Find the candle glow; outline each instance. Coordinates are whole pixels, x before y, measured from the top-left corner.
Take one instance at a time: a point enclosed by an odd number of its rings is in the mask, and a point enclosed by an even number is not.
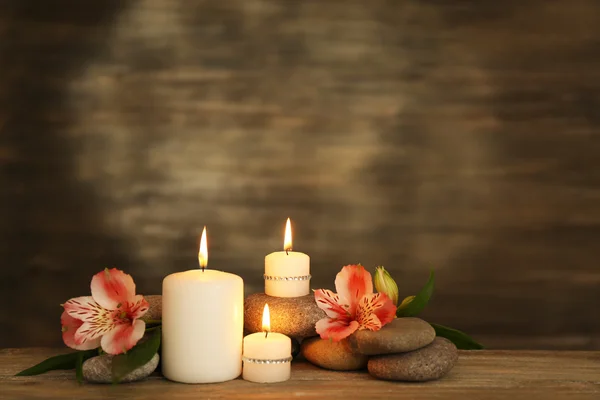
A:
[[[262,329],[264,334],[259,332],[251,334],[245,337],[243,341],[243,378],[248,381],[262,383],[268,383],[281,382],[289,379],[291,371],[291,339],[283,334],[275,332],[271,333],[270,322],[270,313],[268,304],[265,303],[262,318]]]
[[[297,251],[292,251],[292,236],[291,221],[288,217],[285,229],[283,251],[274,252],[269,254],[265,257],[265,268],[264,272],[265,286],[265,294],[269,296],[278,297],[298,297],[310,295],[310,287],[309,282],[311,277],[310,272],[310,259],[308,255]]]
[[[292,250],[292,240],[291,223],[290,218],[288,218],[286,223],[284,241],[284,251],[288,252]]]
[[[267,333],[270,332],[270,313],[268,305],[266,303],[263,311],[262,322],[262,330]]]
[[[206,269],[208,261],[206,226],[201,236],[198,254],[199,267],[190,270],[171,274],[164,278],[162,288],[162,313],[161,366],[163,375],[169,380],[185,383],[212,383],[228,381],[237,378],[242,371],[241,359],[243,352],[242,345],[243,337],[244,287],[242,278],[233,274],[213,269]]]
[[[199,262],[199,264],[203,271],[207,266],[208,262],[207,240],[206,237],[206,227],[204,227],[201,237],[199,252],[198,256]]]

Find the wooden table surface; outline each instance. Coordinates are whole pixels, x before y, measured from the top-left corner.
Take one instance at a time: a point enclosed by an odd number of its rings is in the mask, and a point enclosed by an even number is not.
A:
[[[277,384],[253,384],[240,379],[220,384],[196,385],[179,384],[168,381],[157,375],[138,383],[117,385],[77,384],[73,371],[55,371],[36,377],[13,377],[15,373],[48,357],[60,353],[65,350],[35,348],[31,349],[0,349],[0,399],[103,399],[107,398],[140,399],[160,398],[171,399],[219,399],[224,398],[269,399],[289,398],[318,399],[342,398],[351,399],[407,398],[414,399],[498,399],[502,398],[519,399],[600,399],[600,352],[548,351],[461,351],[458,363],[448,376],[439,381],[424,383],[404,383],[380,381],[372,378],[365,372],[346,373],[323,370],[302,361],[294,361],[291,380]]]

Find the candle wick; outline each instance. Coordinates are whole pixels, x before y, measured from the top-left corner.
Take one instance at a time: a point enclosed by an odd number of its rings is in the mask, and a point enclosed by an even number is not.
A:
[[[265,331],[265,338],[267,338],[269,331]]]
[[[293,250],[291,248],[287,248],[285,249],[286,255],[289,255],[289,251]]]

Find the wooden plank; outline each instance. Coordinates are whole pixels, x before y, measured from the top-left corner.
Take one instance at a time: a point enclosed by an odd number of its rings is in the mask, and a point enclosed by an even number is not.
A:
[[[89,399],[101,399],[109,396],[136,399],[155,398],[159,393],[163,398],[182,399],[195,399],[207,396],[211,398],[236,398],[261,399],[296,398],[319,399],[328,398],[345,399],[406,398],[423,399],[440,398],[457,400],[467,398],[490,399],[508,398],[517,399],[538,399],[549,400],[562,398],[577,399],[597,399],[600,394],[600,352],[503,351],[460,352],[459,362],[447,377],[438,381],[419,384],[380,381],[372,378],[365,372],[337,372],[320,369],[302,361],[294,361],[291,380],[283,383],[266,385],[246,382],[240,379],[219,384],[201,385],[187,385],[170,382],[159,376],[153,376],[143,382],[116,386],[87,384],[82,386],[77,384],[72,371],[58,371],[35,377],[13,377],[14,373],[61,351],[54,349],[0,349],[0,399],[68,398]]]

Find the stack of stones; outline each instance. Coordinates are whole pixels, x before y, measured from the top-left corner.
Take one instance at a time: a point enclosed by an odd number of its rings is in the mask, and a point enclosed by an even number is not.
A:
[[[325,313],[318,308],[313,295],[291,298],[272,297],[262,293],[249,295],[245,301],[244,326],[247,333],[261,332],[262,328],[262,316],[264,305],[268,302],[271,313],[271,331],[285,334],[293,339],[293,345],[297,346],[306,360],[319,367],[332,370],[345,371],[368,369],[369,373],[376,378],[387,380],[423,382],[442,378],[452,369],[458,357],[457,349],[453,343],[444,338],[436,337],[434,329],[426,322],[417,318],[397,318],[377,332],[362,330],[339,342],[321,339],[317,334],[315,328],[316,322],[325,317]],[[111,382],[110,375],[112,356],[104,355],[89,359],[84,363],[83,370],[85,379],[92,382]],[[158,320],[162,318],[161,296],[144,296],[151,306],[144,316],[143,320]],[[131,373],[123,381],[133,381],[144,379],[156,369],[159,360],[157,354],[148,364]]]
[[[317,336],[315,329],[316,322],[326,316],[317,306],[313,295],[294,298],[279,298],[260,293],[246,297],[244,318],[245,330],[250,333],[260,332],[262,328],[262,315],[264,304],[268,302],[271,313],[271,330],[285,334],[295,339],[300,344],[302,355],[310,362],[322,368],[343,371],[359,370],[367,368],[370,374],[376,378],[387,380],[420,382],[440,379],[452,369],[458,357],[457,347],[446,338],[436,337],[434,329],[426,322],[417,318],[397,318],[377,332],[362,330],[339,342],[324,340]]]

